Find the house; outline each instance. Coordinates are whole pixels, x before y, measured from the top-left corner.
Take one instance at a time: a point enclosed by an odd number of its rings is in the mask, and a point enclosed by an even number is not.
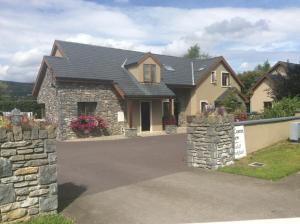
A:
[[[137,128],[138,132],[149,131],[162,131],[162,117],[171,114],[175,115],[179,126],[185,126],[187,116],[194,115],[205,110],[208,105],[214,105],[216,99],[229,89],[234,88],[237,92],[241,92],[242,84],[233,70],[223,57],[218,57],[202,60],[140,52],[61,41],[55,41],[50,56],[44,56],[33,90],[33,95],[37,97],[38,102],[45,105],[45,117],[58,123],[58,138],[65,139],[75,137],[69,126],[70,120],[82,114],[96,114],[107,120],[111,134],[122,134],[125,128]]]
[[[252,88],[251,91],[250,108],[251,112],[255,112],[260,113],[264,111],[264,109],[271,108],[274,100],[272,92],[276,83],[276,82],[280,81],[280,77],[283,77],[287,75],[288,70],[289,66],[293,66],[297,64],[287,62],[279,61],[264,75],[258,80]]]

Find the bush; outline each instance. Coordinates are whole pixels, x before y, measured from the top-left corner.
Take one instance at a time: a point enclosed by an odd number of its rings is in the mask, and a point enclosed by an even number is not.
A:
[[[265,110],[262,115],[263,118],[272,118],[283,117],[294,116],[296,109],[300,108],[300,99],[299,97],[296,97],[292,98],[284,98],[281,100],[273,104],[272,108],[268,109]]]

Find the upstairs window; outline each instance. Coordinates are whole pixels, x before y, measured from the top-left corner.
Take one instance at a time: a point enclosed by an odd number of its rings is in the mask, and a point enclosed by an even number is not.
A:
[[[227,72],[222,72],[222,86],[225,87],[229,87],[230,85],[230,74]]]
[[[96,108],[97,104],[96,102],[79,102],[77,103],[78,107],[78,116],[83,115],[95,115]]]
[[[144,69],[143,73],[145,74],[143,74],[144,82],[156,82],[156,65],[154,64],[144,64],[143,71]]]
[[[216,71],[212,71],[211,74],[211,83],[216,83],[217,79],[216,78]]]

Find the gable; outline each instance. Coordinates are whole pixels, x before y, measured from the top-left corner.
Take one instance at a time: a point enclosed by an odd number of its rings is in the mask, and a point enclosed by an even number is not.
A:
[[[135,77],[138,82],[144,82],[144,65],[147,64],[151,64],[156,65],[156,82],[159,83],[160,83],[161,77],[161,67],[159,63],[153,57],[149,56],[145,58],[138,63],[127,67],[128,71]]]

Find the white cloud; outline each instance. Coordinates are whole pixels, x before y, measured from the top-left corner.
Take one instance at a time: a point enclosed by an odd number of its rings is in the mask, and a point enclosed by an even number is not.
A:
[[[262,62],[267,58],[271,61],[290,59],[292,61],[300,61],[300,30],[296,24],[300,24],[300,8],[263,9],[227,8],[184,9],[168,7],[110,7],[101,5],[91,1],[74,0],[46,0],[42,1],[32,0],[25,1],[19,0],[2,0],[0,4],[0,79],[6,79],[20,81],[31,81],[35,78],[43,54],[49,54],[54,40],[58,39],[121,48],[159,53],[170,54],[179,56],[184,54],[191,45],[198,43],[203,51],[208,52],[213,55],[224,55],[236,70],[250,69],[258,63]],[[248,67],[240,66],[244,63],[248,63]]]

